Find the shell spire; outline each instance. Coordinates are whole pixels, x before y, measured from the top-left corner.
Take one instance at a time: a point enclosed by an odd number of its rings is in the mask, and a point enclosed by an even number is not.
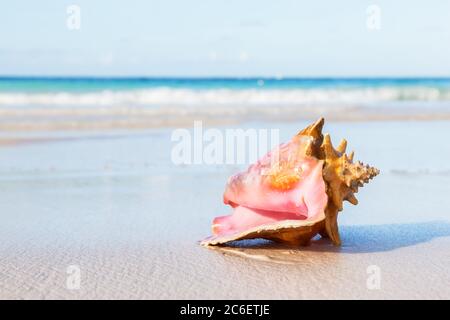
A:
[[[345,200],[354,205],[359,204],[354,194],[358,192],[358,188],[369,182],[372,178],[379,174],[379,170],[359,162],[353,163],[354,151],[347,155],[346,152],[347,142],[344,138],[336,149],[332,145],[331,139],[329,134],[322,135],[324,119],[320,118],[318,121],[301,131],[299,135],[311,137],[314,141],[312,143],[314,147],[311,155],[319,159],[324,160],[323,177],[327,186],[328,204],[325,213],[325,228],[320,233],[322,236],[329,237],[335,245],[340,245],[341,242],[338,230],[337,218],[338,212],[343,210],[343,201]]]

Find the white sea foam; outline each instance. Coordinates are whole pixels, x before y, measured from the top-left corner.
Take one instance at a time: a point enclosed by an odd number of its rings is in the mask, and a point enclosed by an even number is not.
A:
[[[262,106],[267,105],[303,105],[326,104],[368,104],[380,102],[411,101],[450,101],[450,89],[440,89],[433,87],[385,87],[375,88],[325,89],[321,88],[307,89],[244,89],[239,90],[225,89],[208,89],[203,90],[164,88],[157,88],[138,90],[113,91],[107,90],[102,91],[78,93],[68,92],[27,93],[15,92],[0,92],[0,106],[93,106],[163,106],[168,105],[175,106],[180,105],[191,106],[206,105],[210,106],[219,105],[235,105],[239,106],[246,105]]]
[[[450,119],[450,89],[439,89],[431,87],[370,87],[372,88],[322,89],[317,88],[307,89],[202,89],[149,88],[142,90],[79,92],[48,92],[42,93],[0,92],[0,130],[50,130],[116,128],[176,126],[191,125],[194,120],[210,121],[217,124],[250,120],[291,121],[301,119],[313,119],[321,116],[337,120],[353,120],[424,119],[433,120]]]

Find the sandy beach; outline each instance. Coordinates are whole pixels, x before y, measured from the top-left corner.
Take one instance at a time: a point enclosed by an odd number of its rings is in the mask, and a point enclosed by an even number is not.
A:
[[[360,204],[356,206],[347,205],[339,217],[343,247],[334,247],[326,240],[316,240],[311,246],[298,248],[280,246],[266,241],[249,241],[227,247],[203,248],[197,242],[210,234],[212,217],[229,213],[230,209],[222,204],[222,193],[228,176],[246,167],[234,165],[174,165],[171,160],[171,127],[140,130],[116,130],[60,132],[4,132],[0,156],[0,299],[7,299],[149,299],[305,299],[309,298],[342,299],[450,299],[450,200],[448,196],[450,181],[450,147],[448,143],[450,123],[446,121],[331,121],[326,128],[336,142],[344,137],[348,139],[350,150],[356,150],[356,157],[379,168],[383,173],[358,193]],[[279,128],[282,141],[286,140],[308,123],[300,120],[288,122],[245,122],[241,128]],[[75,288],[69,284],[73,267],[80,272],[80,285]],[[379,275],[379,286],[373,287],[370,283],[374,269]],[[12,143],[24,138],[28,143]]]

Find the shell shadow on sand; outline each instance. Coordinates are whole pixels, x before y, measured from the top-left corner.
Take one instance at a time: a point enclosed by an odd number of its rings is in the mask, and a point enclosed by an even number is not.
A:
[[[287,258],[288,254],[311,252],[322,252],[348,254],[367,253],[386,252],[401,248],[408,247],[428,242],[434,239],[442,237],[450,237],[450,223],[446,221],[429,221],[431,222],[399,224],[367,225],[341,226],[343,238],[343,246],[334,246],[329,239],[324,239],[312,240],[311,245],[299,247],[288,246],[263,239],[246,240],[231,242],[225,246],[208,247],[217,250],[225,254],[232,254],[257,260],[279,262],[289,264],[295,263],[295,259],[291,260]],[[286,256],[287,259],[278,260],[279,256]]]

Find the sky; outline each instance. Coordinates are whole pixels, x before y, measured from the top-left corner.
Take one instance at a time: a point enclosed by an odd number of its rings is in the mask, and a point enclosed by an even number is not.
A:
[[[450,76],[450,0],[372,0],[309,1],[281,0],[131,0],[125,1],[103,0],[75,0],[69,1],[41,0],[37,1],[21,0],[7,1],[1,0],[0,19],[0,75],[63,76],[234,77],[264,76],[269,77],[383,77]],[[79,9],[79,15],[67,9],[72,5]],[[76,21],[80,22],[78,30]]]

